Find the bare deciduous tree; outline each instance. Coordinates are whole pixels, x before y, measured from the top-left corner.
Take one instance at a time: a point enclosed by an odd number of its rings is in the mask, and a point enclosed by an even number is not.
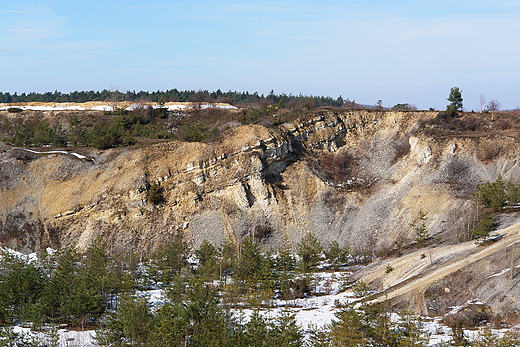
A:
[[[109,102],[113,112],[114,112],[119,108],[119,104],[124,101],[125,91],[119,91],[117,87],[112,86],[110,90],[109,91]]]
[[[481,93],[479,98],[480,104],[480,113],[482,113],[483,112],[486,101],[485,96],[482,94]]]
[[[492,117],[491,120],[494,121],[494,119],[495,113],[499,111],[500,109],[501,104],[496,100],[495,99],[491,99],[486,106],[487,110],[490,112],[491,112]]]

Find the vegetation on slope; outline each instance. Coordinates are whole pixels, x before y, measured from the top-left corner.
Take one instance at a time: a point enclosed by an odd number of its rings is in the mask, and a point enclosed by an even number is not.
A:
[[[489,233],[495,229],[495,220],[498,215],[502,213],[513,212],[520,207],[520,184],[510,180],[505,182],[500,175],[495,181],[483,183],[478,186],[474,195],[476,200],[481,204],[477,211],[479,216],[476,222],[473,226],[472,233],[473,238],[486,237]]]
[[[520,129],[520,112],[516,110],[514,111],[505,111],[497,113],[492,116],[490,112],[484,112],[480,113],[472,112],[465,112],[467,113],[458,112],[457,116],[453,116],[446,112],[439,112],[435,118],[422,120],[420,128],[425,134],[436,137],[463,136],[468,136],[472,137],[502,134],[518,137]],[[482,157],[482,160],[490,159],[493,157]]]
[[[9,142],[16,146],[52,146],[56,147],[73,146],[91,146],[100,149],[144,143],[150,140],[171,139],[193,142],[207,142],[213,140],[228,128],[244,124],[261,124],[269,128],[297,118],[311,111],[302,105],[295,105],[290,108],[281,104],[272,105],[267,104],[258,106],[252,105],[237,110],[233,109],[191,107],[183,111],[168,111],[164,108],[152,108],[152,106],[139,106],[130,110],[118,109],[110,112],[94,111],[61,111],[50,115],[40,111],[23,111],[12,113],[14,109],[7,111],[0,111],[0,135],[4,142]]]

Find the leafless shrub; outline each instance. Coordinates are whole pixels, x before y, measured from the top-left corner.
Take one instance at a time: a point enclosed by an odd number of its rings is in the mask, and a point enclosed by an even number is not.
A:
[[[254,230],[254,235],[256,240],[259,241],[264,240],[272,236],[273,232],[273,229],[268,225],[257,225]]]
[[[502,312],[492,317],[490,321],[492,326],[499,328],[500,328],[517,325],[520,323],[520,313],[517,312],[519,311],[513,310],[515,311],[510,311]]]
[[[376,239],[373,235],[369,235],[366,242],[362,244],[360,242],[353,247],[352,252],[353,260],[354,264],[367,264],[373,261],[377,258],[376,249]]]
[[[463,184],[466,182],[469,171],[469,166],[467,162],[460,159],[454,158],[450,160],[446,166],[444,173],[444,182],[447,183],[456,185]]]
[[[327,177],[331,180],[337,183],[343,182],[347,180],[355,174],[357,165],[357,159],[345,151],[344,153],[340,154],[329,154],[324,157],[322,161],[323,168]]]
[[[309,155],[307,159],[309,166],[316,176],[329,185],[336,187],[350,188],[355,187],[358,181],[356,177],[358,170],[357,171],[358,162],[356,158],[347,152],[340,153],[330,153],[320,157],[319,154]]]
[[[485,142],[487,143],[482,143],[478,146],[477,153],[477,159],[484,163],[488,163],[490,162],[499,155],[502,149],[501,146],[493,142]]]
[[[441,323],[450,326],[455,326],[460,325],[467,328],[471,328],[479,326],[483,324],[489,323],[493,316],[493,312],[488,306],[481,304],[469,304],[458,312],[454,314],[450,314],[444,317]]]
[[[482,131],[485,130],[485,120],[473,115],[468,115],[461,117],[452,117],[441,111],[435,118],[423,121],[422,126],[428,134],[435,136],[442,136],[455,133]]]
[[[374,179],[361,172],[359,165],[359,159],[347,152],[343,152],[341,153],[331,153],[321,156],[318,154],[311,154],[307,156],[307,162],[309,167],[317,177],[329,185],[337,188],[352,189],[367,188],[371,186],[374,181]]]

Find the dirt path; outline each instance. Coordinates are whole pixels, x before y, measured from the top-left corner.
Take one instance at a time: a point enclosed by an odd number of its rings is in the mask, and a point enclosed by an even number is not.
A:
[[[418,311],[422,311],[426,310],[423,294],[428,287],[437,280],[449,275],[462,268],[510,246],[510,245],[520,241],[520,222],[500,231],[501,234],[506,233],[504,237],[492,244],[480,246],[476,245],[467,249],[466,251],[447,261],[421,273],[397,283],[370,297],[371,300],[387,300],[406,295],[414,299],[410,302],[415,302],[414,306]]]

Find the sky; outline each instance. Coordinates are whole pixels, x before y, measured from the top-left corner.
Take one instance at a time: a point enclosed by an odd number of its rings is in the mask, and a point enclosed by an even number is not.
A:
[[[387,108],[399,103],[409,103],[421,109],[446,108],[450,87],[462,88],[465,110],[480,110],[480,96],[500,101],[502,109],[517,109],[520,104],[520,0],[427,0],[277,1],[189,0],[185,1],[89,0],[4,0],[0,10],[0,91],[15,93],[111,89],[128,90],[234,90],[267,94],[272,90],[278,94],[341,96],[363,104],[376,104],[380,99]]]

